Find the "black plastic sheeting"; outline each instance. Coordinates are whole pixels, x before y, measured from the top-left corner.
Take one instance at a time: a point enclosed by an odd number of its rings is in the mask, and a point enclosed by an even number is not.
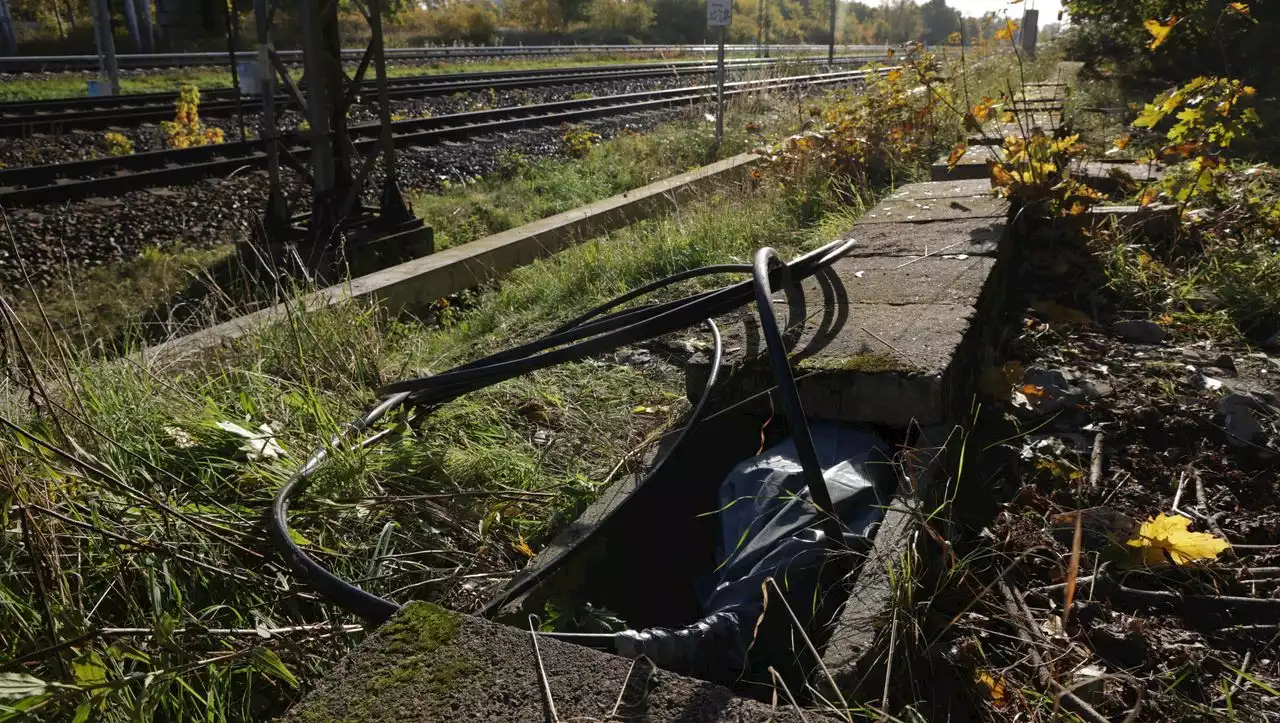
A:
[[[822,421],[809,426],[843,537],[832,544],[821,528],[821,511],[811,502],[794,442],[790,438],[737,465],[719,486],[720,528],[716,559],[722,563],[705,582],[700,598],[705,617],[682,629],[657,628],[616,633],[616,652],[627,657],[647,656],[661,666],[688,672],[716,672],[715,678],[734,677],[753,667],[749,657],[776,658],[780,654],[759,643],[757,621],[765,610],[763,583],[773,577],[798,615],[814,611],[813,601],[833,592],[819,589],[833,578],[844,581],[868,548],[898,482],[886,442],[866,426]],[[837,574],[822,574],[824,567]]]

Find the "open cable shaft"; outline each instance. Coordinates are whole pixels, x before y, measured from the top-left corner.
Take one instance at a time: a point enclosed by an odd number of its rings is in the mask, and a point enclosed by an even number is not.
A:
[[[310,455],[305,462],[278,491],[269,512],[268,535],[291,569],[329,602],[375,626],[389,619],[401,605],[355,586],[321,565],[295,542],[288,523],[288,508],[329,460],[329,450],[373,428],[386,414],[406,406],[432,409],[468,393],[534,371],[600,354],[692,326],[705,325],[713,338],[709,378],[669,453],[649,470],[639,486],[658,475],[703,417],[721,368],[724,343],[713,319],[755,301],[786,419],[796,443],[810,497],[822,516],[821,524],[829,540],[839,540],[838,525],[796,389],[771,303],[773,289],[800,282],[834,262],[853,244],[837,240],[784,264],[772,249],[759,249],[752,264],[720,264],[680,272],[637,288],[579,316],[540,339],[489,356],[436,375],[391,384],[378,391],[383,396],[378,404]],[[613,311],[620,305],[683,281],[715,274],[751,274],[751,278],[717,289],[696,293],[684,298]],[[480,611],[489,617],[545,580],[573,550],[588,542],[597,526],[556,559],[518,578]],[[563,639],[612,650],[614,634],[556,634]],[[386,428],[362,439],[359,447],[374,445],[392,434]]]

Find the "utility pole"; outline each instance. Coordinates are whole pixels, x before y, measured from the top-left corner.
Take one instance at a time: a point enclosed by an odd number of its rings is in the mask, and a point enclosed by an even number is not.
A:
[[[286,237],[289,224],[289,210],[281,190],[279,153],[275,109],[275,72],[270,60],[270,35],[271,13],[268,7],[268,0],[254,0],[254,12],[256,24],[258,47],[258,68],[259,94],[263,106],[262,121],[259,134],[264,144],[267,158],[269,189],[263,222],[268,238],[276,241]]]
[[[757,0],[757,50],[756,57],[760,58],[764,57],[763,44],[766,0]],[[1,3],[6,0],[0,0]]]
[[[834,66],[837,18],[837,0],[831,0],[830,5],[830,39],[828,61],[828,67]]]
[[[8,56],[17,54],[17,48],[16,37],[12,21],[9,4],[9,0],[0,0],[0,56]]]
[[[155,52],[154,41],[154,31],[151,16],[151,0],[126,0],[124,2],[133,4],[138,23],[141,42],[141,53],[150,54]]]
[[[717,69],[716,73],[717,91],[717,102],[715,118],[716,123],[715,144],[715,153],[719,155],[723,138],[724,95],[725,73],[725,28],[731,24],[732,10],[732,0],[707,0],[707,25],[718,29]]]
[[[111,96],[120,94],[119,76],[108,0],[91,0],[90,5],[94,15],[95,36],[96,40],[101,74],[106,77]]]

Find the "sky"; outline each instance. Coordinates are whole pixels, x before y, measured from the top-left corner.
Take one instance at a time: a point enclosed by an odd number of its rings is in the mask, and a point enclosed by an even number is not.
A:
[[[1021,3],[1010,5],[1007,0],[947,0],[948,5],[960,11],[967,16],[979,16],[987,12],[1007,10],[1010,17],[1020,18],[1025,7],[1034,8],[1040,10],[1039,21],[1040,26],[1057,22],[1057,15],[1062,6],[1060,0],[1025,0]]]

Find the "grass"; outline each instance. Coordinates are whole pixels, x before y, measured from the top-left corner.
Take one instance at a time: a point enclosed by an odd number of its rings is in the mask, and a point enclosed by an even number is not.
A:
[[[53,289],[21,288],[6,294],[23,325],[39,333],[43,330],[53,337],[69,340],[76,346],[87,348],[103,346],[110,347],[123,337],[146,335],[144,327],[155,324],[171,334],[182,327],[181,323],[174,324],[175,312],[188,319],[192,312],[173,308],[173,301],[186,294],[205,277],[207,269],[232,257],[233,247],[226,245],[211,249],[147,248],[135,259],[106,265],[76,274],[74,282]]]
[[[709,123],[687,120],[665,125],[647,134],[626,133],[600,143],[586,142],[581,157],[530,158],[513,152],[504,156],[501,168],[492,176],[472,182],[452,184],[440,194],[420,194],[410,199],[415,212],[434,229],[437,248],[441,250],[587,204],[699,166],[710,160],[714,141]],[[0,291],[13,306],[21,323],[48,341],[49,337],[70,339],[75,346],[110,348],[124,338],[165,339],[251,307],[261,295],[225,288],[210,279],[209,269],[232,259],[232,246],[225,244],[209,250],[187,250],[180,240],[165,248],[148,249],[135,259],[108,264],[87,272],[76,271],[45,286]],[[723,153],[743,152],[767,136],[786,132],[794,122],[777,99],[764,98],[731,105]],[[757,130],[746,130],[746,118],[764,118]]]
[[[714,142],[714,130],[702,121],[686,121],[666,125],[646,134],[626,133],[592,147],[580,158],[530,159],[514,151],[503,154],[497,173],[475,182],[449,185],[442,193],[417,196],[412,203],[415,213],[435,230],[437,248],[448,248],[603,199],[709,163]],[[741,122],[727,125],[723,156],[741,152],[759,143],[763,130],[749,133]],[[733,117],[741,120],[747,112],[734,112]],[[575,133],[572,129],[564,133],[567,139]]]
[[[1,701],[0,718],[262,720],[278,714],[312,686],[364,632],[329,607],[269,555],[260,520],[272,494],[308,453],[371,404],[380,384],[439,371],[544,333],[566,318],[649,280],[708,263],[745,262],[756,247],[770,245],[786,257],[820,244],[845,228],[877,190],[807,174],[712,191],[675,212],[596,238],[510,273],[500,286],[462,296],[430,318],[393,318],[373,306],[351,303],[298,313],[180,368],[150,368],[125,357],[104,358],[93,350],[41,347],[5,313],[6,375],[0,379],[0,489],[6,521],[0,553],[0,656],[27,691]],[[687,409],[682,375],[663,364],[629,366],[605,355],[510,380],[441,406],[386,420],[403,434],[370,449],[333,448],[332,463],[290,513],[299,543],[345,578],[395,600],[422,598],[470,610],[593,497],[624,459],[660,434]],[[696,163],[696,150],[661,151],[636,160],[624,141],[574,172],[549,168],[543,182],[581,186],[564,192],[525,186],[506,195],[496,190],[473,206],[507,214],[498,224],[519,222],[518,202],[550,197],[542,211],[648,177],[664,164]],[[218,425],[228,421],[269,436],[283,452],[272,459]],[[914,158],[916,173],[932,149],[924,147]],[[682,290],[721,282],[705,277]],[[622,173],[624,161],[641,167]]]
[[[671,217],[645,222],[516,271],[502,285],[477,296],[445,326],[389,317],[355,303],[308,313],[243,340],[210,363],[173,374],[83,354],[33,360],[41,385],[19,367],[0,396],[0,482],[7,510],[16,510],[0,583],[0,642],[9,661],[97,628],[143,628],[143,632],[100,637],[24,660],[26,673],[78,685],[30,697],[23,704],[42,717],[69,715],[81,704],[113,717],[181,718],[194,706],[233,719],[260,719],[280,712],[297,695],[263,651],[275,654],[304,687],[360,636],[313,627],[327,617],[305,589],[266,558],[258,521],[271,493],[307,451],[370,403],[377,385],[437,370],[543,332],[570,315],[646,280],[705,263],[745,259],[752,248],[768,243],[788,254],[817,241],[783,190],[775,188],[750,197],[712,197]],[[559,367],[483,390],[443,407],[406,439],[362,453],[342,452],[293,516],[306,546],[343,574],[382,594],[414,585],[397,596],[449,598],[456,574],[487,575],[497,582],[587,501],[621,458],[685,409],[682,379],[667,367],[634,368],[597,359]],[[250,429],[268,424],[288,459],[252,461],[217,424],[226,420]],[[75,579],[56,573],[44,588],[29,571],[31,554],[45,565],[74,565]],[[204,628],[284,630],[314,626],[261,637],[178,632]],[[155,672],[145,695],[138,684],[96,689],[94,679],[125,679]],[[375,561],[374,542],[392,522],[381,561]]]

